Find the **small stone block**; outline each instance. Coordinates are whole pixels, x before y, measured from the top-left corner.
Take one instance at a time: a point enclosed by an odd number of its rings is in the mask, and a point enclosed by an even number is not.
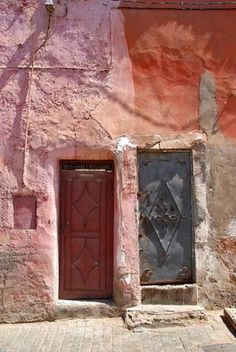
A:
[[[142,304],[163,304],[170,305],[174,304],[181,305],[185,304],[190,305],[197,305],[197,284],[183,284],[181,285],[166,285],[160,286],[156,285],[142,286],[141,290],[142,300]]]
[[[27,195],[28,196],[22,196],[18,195],[20,196],[15,196],[13,201],[14,213],[14,228],[19,229],[36,229],[36,197]]]
[[[168,304],[180,304],[180,305],[184,304],[184,292],[186,290],[182,287],[174,286],[174,287],[168,290]]]
[[[194,285],[185,285],[184,292],[184,304],[189,305],[197,305],[197,299],[198,301],[197,292],[197,285],[193,284]]]
[[[224,311],[224,316],[226,320],[231,326],[235,333],[236,331],[236,308],[225,308]]]

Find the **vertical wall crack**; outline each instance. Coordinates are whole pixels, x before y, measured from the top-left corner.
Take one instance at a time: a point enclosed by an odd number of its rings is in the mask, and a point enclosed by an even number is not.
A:
[[[27,100],[26,98],[27,104],[27,110],[26,125],[25,138],[24,149],[23,166],[22,177],[23,187],[26,186],[25,177],[26,167],[27,149],[29,132],[30,118],[30,113],[31,97],[31,93],[33,77],[34,69],[34,65],[37,53],[46,45],[49,38],[51,19],[52,14],[50,13],[49,13],[47,29],[46,34],[44,40],[41,45],[38,46],[34,52],[32,58],[31,66],[31,70],[29,80],[29,86]]]

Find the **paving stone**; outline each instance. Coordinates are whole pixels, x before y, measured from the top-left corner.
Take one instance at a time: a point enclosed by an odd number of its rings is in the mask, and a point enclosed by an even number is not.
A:
[[[213,346],[218,343],[223,344],[235,343],[235,339],[232,334],[228,332],[222,320],[215,317],[206,322],[187,327],[167,327],[140,330],[135,332],[126,329],[121,318],[89,319],[80,319],[35,323],[30,324],[0,325],[0,352],[189,352],[203,352],[201,346]]]
[[[236,343],[228,344],[229,343],[225,344],[218,344],[214,345],[202,346],[202,351],[207,352],[235,352],[236,350]]]

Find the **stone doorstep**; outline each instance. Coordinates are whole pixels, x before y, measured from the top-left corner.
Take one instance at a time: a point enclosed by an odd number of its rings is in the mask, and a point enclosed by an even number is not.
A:
[[[236,308],[225,308],[224,311],[224,317],[226,320],[228,322],[235,332],[236,332]]]
[[[173,326],[185,326],[190,325],[195,322],[204,321],[205,323],[208,319],[204,308],[200,306],[196,305],[186,305],[182,306],[178,305],[142,305],[137,307],[127,308],[124,317],[125,325],[130,329],[134,329],[140,327],[145,327],[152,328],[156,327]]]
[[[82,300],[78,301],[68,300],[60,300],[56,303],[55,310],[55,319],[67,319],[76,318],[80,319],[89,318],[120,317],[122,314],[122,309],[116,306],[112,300],[92,301],[88,301]]]
[[[204,308],[196,305],[142,305],[124,309],[116,306],[112,300],[93,301],[83,300],[79,301],[67,300],[60,300],[55,304],[54,315],[54,319],[71,319],[75,318],[80,319],[90,318],[94,319],[99,318],[104,318],[123,317],[126,327],[130,329],[140,327],[145,327],[180,326],[186,326],[193,323],[194,321],[198,322],[202,320],[206,322],[207,318]]]
[[[183,284],[181,285],[162,285],[164,286],[156,285],[146,285],[141,287],[142,304],[153,304],[176,305],[197,305],[197,284]]]

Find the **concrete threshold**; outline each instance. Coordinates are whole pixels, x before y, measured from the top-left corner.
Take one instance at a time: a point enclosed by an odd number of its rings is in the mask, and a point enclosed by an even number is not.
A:
[[[155,305],[157,304],[151,305],[142,305],[134,307],[128,308],[126,310],[124,318],[125,324],[129,329],[135,329],[141,327],[146,327],[151,328],[169,326],[185,326],[190,325],[195,322],[203,321],[206,322],[207,320],[207,316],[204,308],[200,306],[196,305]]]
[[[117,307],[112,300],[101,300],[97,301],[83,300],[78,301],[72,300],[60,300],[56,303],[55,310],[55,319],[82,318],[80,319],[89,318],[118,317],[122,315],[121,308]]]
[[[174,305],[197,305],[197,284],[182,284],[180,285],[147,285],[141,286],[142,304],[153,304]]]

